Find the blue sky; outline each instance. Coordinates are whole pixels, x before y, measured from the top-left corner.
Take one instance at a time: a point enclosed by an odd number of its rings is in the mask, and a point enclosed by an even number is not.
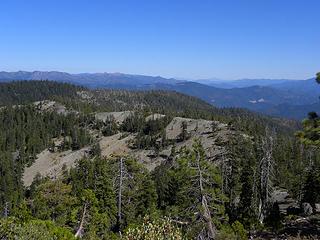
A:
[[[301,79],[311,77],[320,69],[320,0],[180,0],[129,0],[125,1],[74,0],[0,0],[0,71],[33,70],[55,70],[71,72],[120,72],[186,78],[209,78],[213,77],[225,79],[250,78],[282,78]]]

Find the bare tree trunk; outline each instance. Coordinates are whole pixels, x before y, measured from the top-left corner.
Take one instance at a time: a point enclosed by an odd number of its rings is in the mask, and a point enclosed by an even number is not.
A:
[[[4,216],[6,219],[9,215],[9,203],[7,202],[5,202],[4,211]]]
[[[221,190],[223,194],[230,194],[230,199],[233,200],[232,191],[230,191],[230,177],[232,174],[232,167],[233,169],[231,162],[232,161],[228,156],[227,158],[224,154],[222,155],[221,156],[222,161],[221,166],[221,172],[222,182],[222,186]]]
[[[204,209],[203,216],[207,224],[208,232],[208,234],[211,239],[215,239],[217,230],[216,229],[215,225],[213,224],[211,215],[206,196],[204,192],[203,183],[203,179],[202,172],[200,164],[200,156],[198,151],[197,153],[197,165],[199,176],[199,184],[202,202],[201,201],[202,205],[203,209]]]
[[[266,129],[266,135],[265,139],[262,140],[263,156],[260,162],[260,188],[259,211],[259,215],[258,215],[260,223],[263,223],[265,217],[265,213],[267,206],[267,205],[270,200],[269,198],[272,192],[272,183],[271,179],[273,171],[274,163],[272,155],[273,151],[273,146],[274,138],[273,134],[268,131],[268,129]]]
[[[256,176],[259,174],[259,166],[254,170],[253,181],[253,207],[256,215],[259,216],[260,212],[260,203],[259,190],[259,186],[258,179],[256,179],[260,176]]]
[[[76,238],[82,238],[83,233],[83,229],[86,215],[86,211],[88,203],[86,202],[84,205],[82,216],[80,224],[78,229],[75,235]]]
[[[122,193],[123,177],[123,159],[121,156],[120,161],[120,165],[119,169],[120,175],[119,180],[119,184],[118,201],[118,221],[120,226],[122,219]]]

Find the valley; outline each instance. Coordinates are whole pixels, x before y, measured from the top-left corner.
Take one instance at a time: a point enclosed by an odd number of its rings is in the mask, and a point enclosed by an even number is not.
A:
[[[318,195],[314,195],[314,188],[318,188],[316,172],[309,170],[311,162],[316,169],[319,165],[320,152],[316,149],[303,144],[294,134],[302,128],[296,121],[266,116],[238,108],[216,108],[202,100],[176,92],[161,90],[137,91],[116,89],[88,89],[84,87],[49,81],[17,81],[0,84],[0,92],[6,93],[0,98],[1,138],[0,144],[1,168],[7,174],[2,177],[1,189],[6,189],[6,194],[1,196],[1,206],[8,206],[14,217],[10,226],[25,232],[23,225],[17,225],[21,218],[15,212],[24,206],[27,210],[22,217],[33,218],[27,223],[38,229],[42,221],[52,221],[52,231],[58,231],[62,238],[72,239],[77,231],[84,207],[86,211],[83,238],[108,238],[123,239],[118,234],[124,234],[125,239],[130,239],[130,231],[137,231],[141,226],[133,227],[133,223],[161,224],[163,220],[179,236],[192,239],[212,233],[203,216],[209,213],[216,228],[215,234],[223,239],[268,239],[272,236],[284,239],[297,236],[318,237],[319,206]],[[26,92],[31,87],[38,90],[33,94]],[[208,230],[199,232],[198,225]],[[302,139],[308,136],[300,132]],[[155,212],[159,217],[152,217]]]
[[[317,96],[320,95],[320,91],[317,87],[314,79],[300,80],[296,80],[250,79],[222,81],[198,80],[188,81],[171,78],[156,77],[152,76],[117,73],[95,73],[71,74],[63,72],[43,72],[39,71],[31,72],[19,71],[21,72],[0,72],[0,82],[9,82],[15,80],[51,80],[85,86],[94,89],[98,88],[117,89],[142,91],[147,90],[167,90],[174,91],[193,96],[201,99],[214,106],[221,107],[227,107],[244,108],[272,116],[283,117],[292,119],[301,120],[307,115],[308,111],[302,109],[310,109],[316,107],[315,109],[319,109],[319,100]]]

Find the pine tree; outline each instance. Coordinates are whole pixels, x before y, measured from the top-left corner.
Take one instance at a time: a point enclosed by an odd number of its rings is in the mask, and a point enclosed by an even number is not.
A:
[[[253,186],[254,184],[254,171],[252,161],[251,162],[249,158],[244,164],[241,174],[240,181],[242,186],[241,187],[240,199],[238,213],[241,220],[241,221],[247,229],[250,229],[251,225],[254,224],[255,220],[255,215],[253,202],[254,198]]]
[[[305,202],[310,203],[313,208],[315,208],[315,204],[319,202],[320,200],[320,170],[317,168],[312,168],[307,172],[306,179],[303,188],[303,195],[302,202]]]
[[[200,142],[196,142],[192,150],[190,151],[186,150],[182,151],[176,161],[168,170],[169,181],[161,182],[161,184],[168,184],[168,187],[159,186],[158,189],[163,189],[165,194],[163,200],[167,206],[166,210],[177,218],[178,221],[187,222],[190,224],[185,230],[188,237],[211,238],[215,237],[221,224],[221,220],[225,217],[223,204],[226,200],[221,191],[221,179],[220,174],[216,166],[215,166],[207,160],[203,149]],[[170,189],[170,183],[175,183],[174,187]]]

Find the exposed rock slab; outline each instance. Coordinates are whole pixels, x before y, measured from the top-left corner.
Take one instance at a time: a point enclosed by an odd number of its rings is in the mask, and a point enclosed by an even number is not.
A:
[[[33,164],[25,169],[23,176],[23,181],[25,186],[30,186],[35,176],[39,173],[43,176],[48,176],[51,178],[55,178],[59,176],[61,172],[63,165],[66,165],[67,169],[75,165],[76,161],[82,158],[87,155],[88,148],[83,148],[74,152],[70,150],[62,152],[55,152],[53,153],[48,150],[46,150],[38,154],[37,158]]]
[[[134,113],[133,111],[123,111],[121,112],[103,112],[97,113],[95,114],[95,118],[99,120],[104,121],[108,120],[108,118],[113,117],[118,124],[122,124],[125,119]]]

